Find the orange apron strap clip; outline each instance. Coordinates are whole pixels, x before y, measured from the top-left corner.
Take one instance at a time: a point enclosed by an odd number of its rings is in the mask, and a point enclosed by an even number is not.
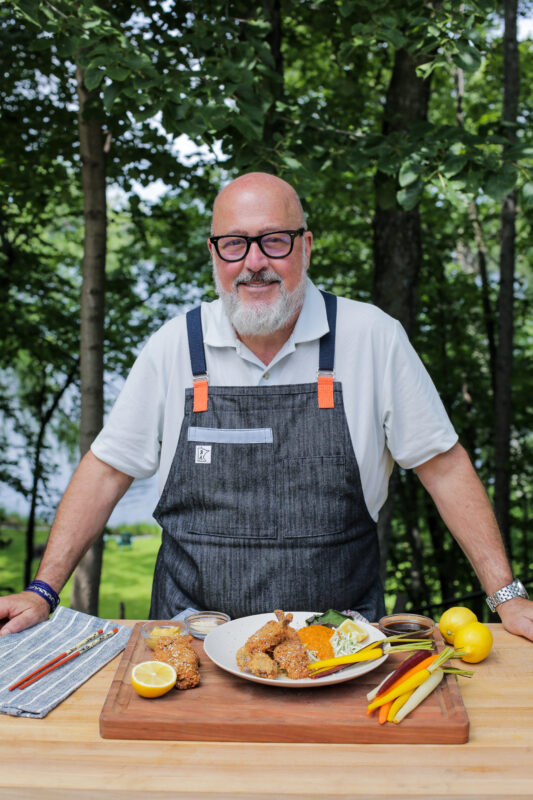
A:
[[[330,408],[334,408],[334,395],[333,388],[334,384],[333,375],[318,375],[318,407],[322,409]]]
[[[208,384],[207,377],[202,377],[199,379],[193,381],[193,389],[194,393],[193,398],[193,412],[200,412],[207,411],[208,407]]]

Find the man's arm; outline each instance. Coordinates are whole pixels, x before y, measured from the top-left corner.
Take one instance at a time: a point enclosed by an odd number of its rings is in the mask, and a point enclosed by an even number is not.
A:
[[[102,532],[109,517],[116,504],[132,483],[133,478],[103,462],[88,451],[81,461],[71,480],[59,505],[46,548],[36,577],[48,584],[59,593],[82,557]],[[7,620],[0,631],[1,635],[20,631],[48,618],[50,610],[48,603],[36,593],[24,591],[20,593],[0,598],[0,620]]]
[[[513,578],[499,529],[488,497],[472,465],[468,455],[460,443],[414,469],[420,480],[433,499],[444,522],[467,556],[487,594],[491,594],[512,582]],[[533,602],[522,598],[515,598],[500,605],[497,609],[506,630],[533,640]]]

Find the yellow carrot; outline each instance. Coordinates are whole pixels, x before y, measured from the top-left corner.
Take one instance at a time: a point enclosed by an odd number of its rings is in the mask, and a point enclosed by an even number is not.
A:
[[[436,653],[428,657],[407,671],[399,678],[395,682],[391,684],[385,692],[378,692],[376,697],[380,697],[381,694],[384,694],[388,691],[390,691],[403,682],[403,681],[408,679],[417,672],[422,669],[425,669],[439,657],[439,654]]]
[[[426,668],[420,669],[409,678],[401,681],[392,689],[373,700],[367,707],[367,713],[389,701],[410,690],[415,689],[420,685],[449,658],[454,656],[454,650],[450,647],[446,647],[438,655]]]
[[[382,709],[388,707],[387,718],[387,722],[392,722],[397,713],[403,706],[411,696],[414,690],[402,694],[393,701],[380,707],[380,715],[382,710]]]
[[[428,669],[422,669],[406,680],[401,682],[395,689],[392,689],[384,695],[375,699],[368,707],[368,711],[371,711],[394,699],[402,694],[415,689],[425,681],[429,676],[431,674]]]
[[[376,659],[381,657],[383,653],[381,649],[377,648],[370,649],[366,648],[365,650],[362,650],[355,653],[321,661],[312,662],[309,666],[309,670],[313,672],[335,666],[344,664],[357,663],[363,661]]]
[[[379,712],[378,721],[379,719],[379,724],[383,724],[388,721],[388,714],[393,703],[392,701],[389,703],[387,703],[380,707]]]

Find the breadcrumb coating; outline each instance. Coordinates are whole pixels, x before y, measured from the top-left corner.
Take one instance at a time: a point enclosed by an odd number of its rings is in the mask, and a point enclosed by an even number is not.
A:
[[[177,675],[177,679],[176,688],[183,690],[193,688],[199,684],[200,680],[200,675],[199,666],[200,662],[197,653],[183,635],[178,637],[160,637],[156,648],[154,652],[154,659],[170,664],[176,669]]]

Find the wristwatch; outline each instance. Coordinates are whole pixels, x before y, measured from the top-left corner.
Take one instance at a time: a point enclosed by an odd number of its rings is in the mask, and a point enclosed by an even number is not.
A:
[[[528,592],[519,579],[514,579],[512,583],[500,589],[493,594],[486,597],[487,604],[493,613],[499,605],[513,598],[520,597],[527,599],[529,598]]]

